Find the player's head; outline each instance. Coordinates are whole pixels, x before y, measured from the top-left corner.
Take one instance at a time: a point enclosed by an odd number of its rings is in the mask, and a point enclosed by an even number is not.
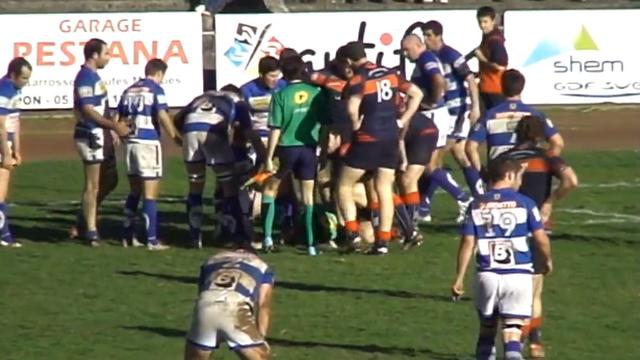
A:
[[[493,187],[502,188],[509,187],[517,190],[520,186],[522,181],[522,175],[524,168],[519,161],[505,157],[499,157],[490,161],[487,168],[487,179]]]
[[[442,47],[443,41],[442,39],[443,29],[442,25],[439,21],[431,20],[421,26],[424,38],[424,41],[427,47],[427,48],[436,50]]]
[[[353,70],[350,65],[349,61],[345,57],[341,58],[337,57],[329,63],[329,71],[336,76],[344,80],[349,80],[354,74]]]
[[[484,34],[487,34],[494,30],[495,24],[496,12],[494,8],[489,6],[482,6],[477,10],[476,17],[480,28]]]
[[[416,61],[419,57],[426,49],[426,47],[423,41],[417,34],[411,34],[404,37],[402,41],[402,49],[405,55],[412,61]]]
[[[291,48],[284,48],[280,51],[279,56],[279,61],[280,63],[285,59],[288,57],[295,56],[299,56],[299,54],[295,49]]]
[[[278,59],[272,56],[266,56],[261,58],[258,65],[259,75],[261,79],[265,86],[271,89],[275,88],[281,75]]]
[[[148,61],[145,67],[145,76],[151,78],[155,79],[158,83],[162,82],[166,73],[168,66],[163,60],[155,58]]]
[[[30,78],[32,71],[32,67],[30,63],[23,57],[17,57],[12,59],[8,66],[7,71],[7,77],[9,78],[16,88],[20,89],[24,87],[28,82]]]
[[[525,79],[522,73],[515,69],[509,69],[502,74],[501,83],[503,94],[506,97],[513,97],[520,96],[524,88],[525,84]]]
[[[537,143],[543,140],[545,137],[543,120],[536,116],[528,115],[522,118],[518,123],[515,130],[516,135],[518,143],[530,142]]]
[[[345,58],[352,64],[357,66],[366,61],[366,53],[365,48],[363,43],[357,41],[353,41],[348,43],[341,47],[341,52],[340,56]]]
[[[242,94],[240,88],[233,84],[227,84],[220,88],[220,92],[225,94],[231,98],[234,102],[234,103],[240,101],[241,98],[242,100]]]
[[[97,69],[102,69],[108,64],[110,57],[109,49],[106,42],[100,39],[96,38],[92,38],[85,44],[83,52],[84,52],[85,61],[94,61]]]
[[[291,56],[284,59],[281,64],[282,73],[285,80],[290,81],[298,80],[302,80],[304,74],[305,68],[305,64],[300,56]]]

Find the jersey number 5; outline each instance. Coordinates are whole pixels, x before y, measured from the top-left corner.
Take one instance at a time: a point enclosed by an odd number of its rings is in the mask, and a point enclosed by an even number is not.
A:
[[[391,86],[391,81],[387,79],[383,79],[376,82],[377,98],[377,102],[381,102],[390,100],[393,96],[393,90]]]

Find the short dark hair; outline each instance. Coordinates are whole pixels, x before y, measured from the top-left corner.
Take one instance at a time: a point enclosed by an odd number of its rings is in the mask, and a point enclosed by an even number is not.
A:
[[[84,54],[85,60],[88,60],[92,58],[95,53],[96,55],[96,52],[99,56],[104,46],[108,45],[107,44],[106,42],[100,39],[96,38],[91,38],[85,45],[83,50]]]
[[[527,141],[539,141],[545,137],[543,120],[536,116],[528,115],[522,118],[518,123],[516,127],[515,131],[517,138],[517,142],[520,143]]]
[[[220,88],[220,91],[226,92],[230,92],[235,94],[241,97],[241,92],[240,88],[233,84],[228,84]]]
[[[525,84],[525,77],[518,70],[514,69],[509,69],[502,74],[501,83],[503,95],[507,97],[511,97],[516,96],[521,94],[524,88]]]
[[[23,57],[17,57],[13,59],[12,59],[9,64],[7,70],[7,75],[20,76],[22,72],[23,67],[27,67],[31,72],[32,68],[32,67],[30,63]]]
[[[511,159],[507,157],[499,156],[499,157],[490,161],[487,167],[487,179],[490,183],[494,183],[504,179],[509,172],[513,172],[517,173],[521,168],[521,164],[517,160]]]
[[[328,70],[334,75],[344,80],[348,80],[347,79],[346,73],[349,68],[349,64],[347,59],[343,57],[341,58],[337,57],[329,63]]]
[[[435,20],[431,20],[421,26],[422,33],[426,33],[426,31],[431,30],[435,35],[440,36],[443,34],[443,27],[441,23]]]
[[[352,41],[343,46],[342,55],[346,58],[352,61],[356,61],[366,57],[366,53],[364,45],[362,42]]]
[[[476,18],[490,17],[494,21],[496,17],[496,12],[494,8],[490,6],[483,6],[477,9]]]
[[[168,66],[164,61],[160,59],[155,58],[148,61],[145,67],[145,76],[150,76],[154,75],[159,72],[166,73]]]
[[[301,80],[303,77],[305,69],[305,64],[300,56],[291,56],[284,59],[281,64],[282,73],[285,80],[291,81],[294,80]]]
[[[285,58],[292,56],[296,56],[300,54],[294,49],[292,48],[284,48],[280,51],[279,56],[279,60],[280,64]]]
[[[259,74],[262,75],[266,75],[267,73],[279,70],[279,64],[278,59],[272,56],[264,56],[266,57],[261,58],[258,65]]]
[[[346,53],[347,49],[346,45],[341,45],[336,51],[335,55],[335,59],[347,60],[347,55]]]

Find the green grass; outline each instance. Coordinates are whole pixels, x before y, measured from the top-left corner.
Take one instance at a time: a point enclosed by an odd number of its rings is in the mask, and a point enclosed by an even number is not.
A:
[[[0,249],[0,359],[176,359],[181,357],[184,334],[196,293],[195,280],[200,262],[215,250],[198,251],[180,248],[161,253],[107,246],[93,249],[65,239],[76,206],[67,202],[79,198],[81,175],[79,162],[52,162],[27,164],[17,170],[11,193],[13,234],[26,241],[24,249]],[[457,238],[454,227],[448,220],[456,215],[452,200],[438,193],[435,211],[436,223],[424,227],[426,245],[412,252],[396,252],[384,258],[327,254],[313,259],[300,255],[294,248],[264,257],[276,267],[277,281],[273,326],[270,336],[275,359],[469,359],[472,355],[478,322],[470,300],[452,304],[448,299],[448,287],[453,276]],[[632,152],[569,153],[567,157],[585,185],[557,207],[556,228],[553,245],[555,272],[546,282],[545,303],[545,338],[550,359],[638,359],[640,280],[640,156]],[[162,220],[161,237],[174,243],[187,242],[181,203],[163,201],[160,206]],[[127,190],[124,180],[103,210],[102,229],[106,238],[116,239],[120,228],[120,201]],[[186,188],[180,161],[171,160],[162,193],[174,197],[184,196]],[[220,350],[216,359],[234,359],[228,350]],[[597,184],[627,182],[626,187],[602,187]]]

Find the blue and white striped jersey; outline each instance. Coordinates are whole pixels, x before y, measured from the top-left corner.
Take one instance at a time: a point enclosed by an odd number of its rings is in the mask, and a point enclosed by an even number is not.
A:
[[[151,79],[146,78],[138,81],[126,89],[123,93],[118,106],[118,112],[121,120],[126,121],[131,130],[130,134],[126,137],[127,142],[132,143],[137,143],[156,142],[160,140],[160,129],[157,117],[158,112],[168,110],[165,93],[161,86]]]
[[[446,82],[444,99],[450,115],[457,115],[467,110],[470,102],[465,82],[465,78],[472,73],[464,57],[458,51],[447,45],[443,45],[443,47],[437,51],[434,51],[442,64],[443,71]]]
[[[81,110],[82,106],[87,105],[92,105],[95,111],[106,117],[108,114],[109,105],[108,107],[107,89],[106,85],[101,79],[96,71],[83,64],[74,81],[74,113],[76,120],[76,130],[74,134],[74,138],[86,138],[91,130],[101,127],[91,119],[83,117]]]
[[[199,292],[210,291],[231,292],[250,304],[255,308],[259,295],[259,290],[262,284],[274,284],[274,273],[267,264],[254,254],[225,251],[209,258],[201,267],[198,284],[199,286]]]
[[[489,159],[493,159],[514,147],[516,143],[516,137],[515,130],[518,123],[524,116],[532,115],[541,119],[544,123],[544,132],[547,139],[558,133],[550,120],[541,112],[526,104],[519,100],[508,100],[488,110],[482,119],[475,124],[472,128],[469,135],[469,139],[480,144],[487,142],[487,147]]]
[[[19,126],[20,111],[18,107],[20,103],[20,97],[21,93],[20,89],[16,88],[12,81],[7,77],[0,78],[0,116],[5,116],[5,128],[9,136],[9,140],[13,140],[12,139]]]
[[[465,221],[462,226],[462,235],[474,236],[476,240],[476,260],[477,272],[488,271],[502,274],[515,273],[533,273],[533,258],[528,239],[530,233],[543,228],[539,212],[535,204],[532,200],[512,189],[494,189],[475,199],[469,207]]]
[[[224,138],[227,138],[229,129],[236,121],[241,129],[251,128],[251,119],[250,108],[247,103],[228,93],[216,91],[208,91],[203,94],[195,98],[191,103],[187,105],[188,112],[185,118],[183,133],[194,132],[213,132]]]

